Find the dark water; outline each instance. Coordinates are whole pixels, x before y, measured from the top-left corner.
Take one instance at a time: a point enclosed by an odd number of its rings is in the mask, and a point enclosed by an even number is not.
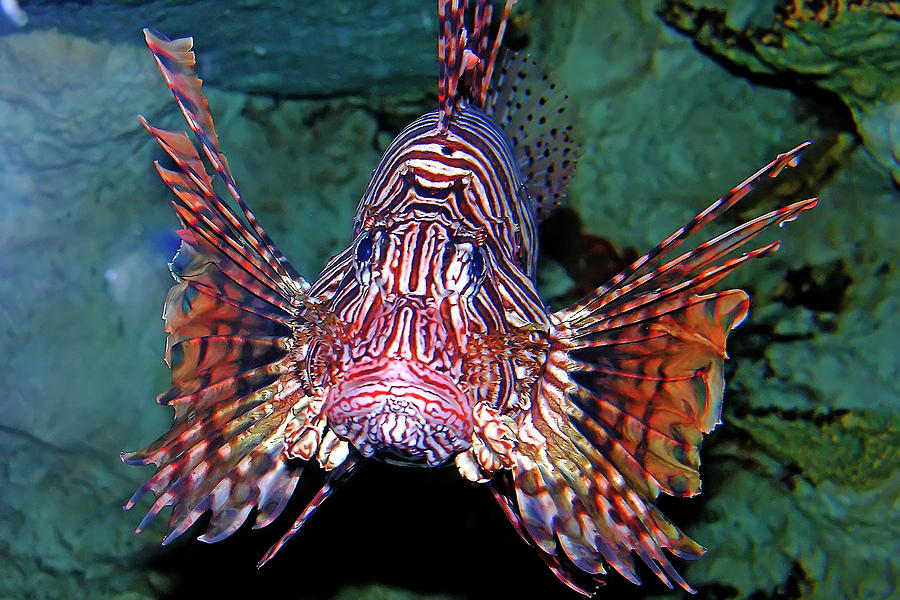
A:
[[[131,533],[149,502],[124,515],[119,507],[151,471],[122,466],[117,452],[141,447],[165,430],[171,414],[152,400],[167,384],[160,319],[176,222],[151,163],[162,155],[134,118],[139,112],[161,127],[183,127],[139,32],[146,25],[175,37],[192,34],[220,138],[242,190],[277,243],[308,279],[348,240],[353,210],[382,149],[409,120],[435,106],[434,5],[428,0],[313,2],[23,2],[27,24],[0,24],[0,351],[3,355],[0,448],[0,598],[180,598],[275,594],[301,598],[527,597],[574,598],[508,525],[486,489],[462,482],[453,469],[424,470],[366,464],[270,565],[257,572],[255,563],[316,491],[321,475],[310,473],[281,518],[262,532],[246,528],[214,546],[193,541],[203,522],[171,547],[159,548],[162,524],[137,537]],[[897,21],[882,2],[840,11],[826,6],[785,15],[781,2],[532,1],[515,6],[509,39],[547,64],[575,100],[584,151],[566,209],[544,223],[541,284],[546,300],[558,306],[592,289],[771,158],[807,139],[816,141],[800,165],[742,203],[725,226],[807,197],[820,196],[820,206],[776,234],[785,242],[779,254],[744,268],[718,287],[746,288],[754,300],[751,319],[729,337],[728,387],[722,424],[704,443],[704,494],[692,500],[660,498],[660,508],[710,552],[696,563],[672,560],[703,598],[889,598],[897,584],[898,399],[897,284],[898,122]],[[640,589],[613,572],[602,595],[630,598],[672,595],[642,566]]]

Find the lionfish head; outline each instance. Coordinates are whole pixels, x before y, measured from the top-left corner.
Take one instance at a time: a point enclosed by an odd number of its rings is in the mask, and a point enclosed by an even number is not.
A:
[[[471,299],[480,288],[487,270],[485,255],[476,240],[436,213],[426,216],[419,214],[370,221],[362,226],[351,248],[355,294],[350,294],[341,312],[347,318],[340,353],[329,360],[338,372],[325,400],[324,410],[328,423],[335,433],[351,442],[363,455],[394,463],[436,466],[472,444],[472,398],[467,373],[470,336],[480,333],[473,320]]]

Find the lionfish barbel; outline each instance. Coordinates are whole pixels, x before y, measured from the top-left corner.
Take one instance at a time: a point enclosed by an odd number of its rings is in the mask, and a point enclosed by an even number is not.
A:
[[[487,484],[512,525],[565,584],[589,596],[609,567],[638,584],[632,551],[665,583],[692,591],[661,550],[689,560],[705,552],[655,508],[658,493],[690,497],[700,492],[700,439],[720,422],[726,335],[746,318],[750,301],[744,290],[706,291],[742,263],[777,250],[777,241],[732,257],[733,252],[769,227],[790,221],[817,203],[813,198],[767,213],[671,259],[670,255],[682,242],[743,198],[756,184],[795,163],[804,144],[777,157],[595,291],[568,308],[550,313],[536,291],[537,223],[560,202],[579,155],[564,96],[532,60],[500,48],[513,0],[494,18],[491,0],[438,0],[439,107],[413,121],[387,148],[357,208],[351,245],[330,260],[313,284],[302,278],[266,234],[241,195],[223,155],[194,65],[191,38],[171,40],[145,29],[146,42],[208,162],[235,200],[238,212],[217,194],[198,150],[185,132],[159,129],[139,119],[174,161],[175,168],[155,167],[174,193],[182,243],[170,267],[176,282],[167,295],[163,315],[172,385],[157,401],[175,408],[173,428],[148,447],[121,457],[128,464],[157,466],[157,471],[124,506],[128,510],[149,490],[156,499],[136,531],[141,532],[166,506],[173,506],[166,544],[185,532],[207,510],[212,514],[201,541],[217,542],[237,531],[255,507],[255,528],[267,526],[282,512],[306,464],[315,460],[327,473],[324,484],[296,521],[259,563],[267,562],[364,458],[432,468],[452,460],[465,480]]]

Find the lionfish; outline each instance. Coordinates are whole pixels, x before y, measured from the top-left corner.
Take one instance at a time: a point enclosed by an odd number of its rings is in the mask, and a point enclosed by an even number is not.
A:
[[[705,552],[655,507],[658,493],[690,497],[700,492],[700,439],[720,422],[726,335],[746,318],[750,299],[743,290],[706,291],[741,264],[776,251],[777,241],[735,256],[730,254],[768,228],[791,220],[817,203],[813,198],[762,215],[671,259],[677,246],[747,195],[756,184],[795,163],[804,144],[777,157],[595,291],[566,309],[550,312],[536,291],[537,223],[561,202],[579,154],[566,97],[533,60],[500,47],[514,0],[507,0],[498,19],[489,0],[438,0],[439,106],[409,124],[386,149],[359,203],[349,246],[329,261],[313,284],[302,278],[263,229],[241,195],[222,152],[195,67],[192,37],[172,40],[146,29],[145,39],[205,157],[235,201],[239,212],[217,194],[198,150],[185,132],[159,129],[138,118],[174,162],[174,168],[155,167],[174,194],[182,245],[169,267],[174,278],[163,312],[172,385],[157,401],[176,409],[172,428],[145,449],[121,456],[128,465],[157,465],[157,471],[124,505],[129,510],[149,490],[156,498],[136,532],[142,531],[164,507],[173,506],[167,544],[188,530],[207,510],[212,514],[201,540],[214,543],[233,534],[256,508],[254,528],[266,527],[282,512],[306,465],[315,460],[327,474],[322,487],[290,528],[259,562],[268,562],[366,457],[394,464],[436,467],[452,460],[464,479],[488,485],[506,517],[562,582],[589,596],[610,566],[637,585],[633,552],[665,583],[693,591],[661,550],[689,560]]]

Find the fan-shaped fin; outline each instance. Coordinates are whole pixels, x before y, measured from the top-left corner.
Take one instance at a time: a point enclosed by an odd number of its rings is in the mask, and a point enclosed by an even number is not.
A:
[[[485,110],[502,127],[511,140],[519,168],[524,176],[527,195],[534,205],[537,218],[542,220],[563,203],[568,183],[574,173],[581,149],[574,135],[574,116],[569,98],[532,58],[505,50],[499,63],[499,68],[485,105]]]
[[[547,563],[573,589],[589,593],[583,577],[601,575],[602,560],[638,584],[632,553],[642,559],[663,583],[692,591],[662,552],[663,547],[681,558],[696,558],[704,549],[684,535],[652,504],[659,492],[686,497],[700,492],[699,447],[703,436],[719,423],[724,390],[723,369],[727,333],[743,321],[750,305],[747,294],[739,290],[702,294],[745,261],[770,254],[778,248],[777,241],[729,259],[731,253],[771,226],[783,224],[815,205],[815,199],[799,202],[743,224],[666,263],[662,259],[684,239],[743,197],[762,176],[772,176],[794,161],[799,148],[778,157],[587,298],[551,316],[550,349],[540,378],[531,395],[531,406],[517,418],[518,442],[512,453],[511,489],[495,488],[495,496],[520,533],[538,548]]]
[[[184,533],[207,510],[212,514],[202,541],[215,542],[234,533],[256,507],[256,527],[270,524],[285,506],[298,481],[303,466],[289,462],[284,452],[285,429],[310,402],[297,380],[292,361],[294,323],[303,322],[296,305],[302,305],[305,285],[243,203],[220,149],[208,107],[192,69],[193,61],[189,39],[170,41],[146,31],[148,43],[205,154],[240,206],[244,221],[216,193],[195,146],[184,132],[165,131],[140,120],[177,164],[175,169],[156,168],[178,199],[172,202],[182,223],[180,249],[169,267],[176,282],[167,295],[163,316],[167,338],[166,360],[172,370],[172,385],[157,401],[175,408],[175,418],[171,429],[147,448],[121,456],[126,464],[156,464],[156,473],[125,503],[128,510],[149,491],[156,499],[136,530],[141,532],[164,507],[172,506],[167,543]]]
[[[192,51],[193,39],[189,37],[171,40],[160,34],[144,28],[145,39],[189,126],[196,135],[207,157],[215,170],[220,176],[251,226],[254,234],[246,238],[267,265],[287,281],[295,283],[303,290],[308,286],[259,224],[255,216],[243,199],[232,176],[225,157],[221,152],[207,101],[202,91],[202,82],[194,73],[195,57]]]

